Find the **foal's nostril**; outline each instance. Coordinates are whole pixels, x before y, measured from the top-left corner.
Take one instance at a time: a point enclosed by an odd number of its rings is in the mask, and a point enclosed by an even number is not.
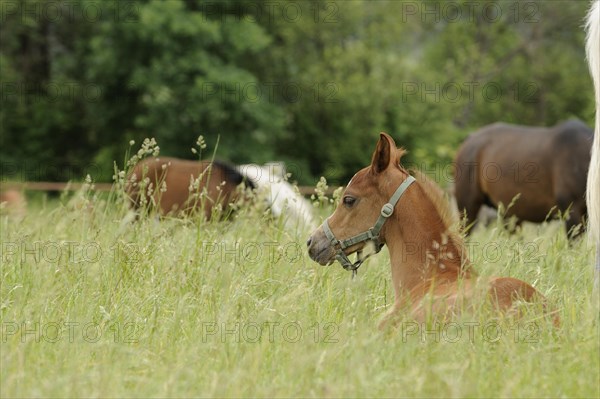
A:
[[[312,240],[313,239],[309,238],[306,243],[308,247],[310,247]]]

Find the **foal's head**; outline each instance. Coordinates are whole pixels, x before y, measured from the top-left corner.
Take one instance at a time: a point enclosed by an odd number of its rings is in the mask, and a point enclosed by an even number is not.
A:
[[[382,207],[388,202],[400,184],[410,178],[408,172],[400,166],[399,162],[405,151],[397,148],[393,139],[387,133],[382,133],[372,157],[371,165],[357,172],[351,180],[343,193],[341,200],[334,212],[321,226],[314,231],[307,242],[309,254],[312,259],[322,265],[332,264],[336,257],[336,245],[326,233],[327,225],[335,238],[342,241],[367,231],[375,225],[382,211]],[[363,249],[368,243],[372,243],[376,246],[382,246],[385,242],[387,222],[381,229],[377,242],[370,240],[354,243],[343,249],[344,254],[349,255]],[[408,196],[400,198],[393,212],[397,212],[400,207],[408,207],[410,200]]]

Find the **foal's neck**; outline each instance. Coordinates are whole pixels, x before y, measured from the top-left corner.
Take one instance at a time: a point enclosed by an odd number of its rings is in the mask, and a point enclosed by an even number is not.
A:
[[[417,182],[406,193],[416,200],[406,201],[419,207],[399,206],[386,227],[386,243],[388,247],[391,261],[392,277],[397,296],[404,291],[408,292],[419,284],[433,280],[437,282],[448,281],[454,281],[461,276],[465,276],[469,273],[461,267],[466,258],[461,245],[457,241],[457,237],[449,232],[449,228],[422,186]]]

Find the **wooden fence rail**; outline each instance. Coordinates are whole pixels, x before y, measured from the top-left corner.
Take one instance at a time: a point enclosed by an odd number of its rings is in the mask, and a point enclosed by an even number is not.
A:
[[[71,191],[77,191],[83,187],[84,183],[47,182],[0,182],[0,192],[9,189],[15,189],[21,191],[59,191],[61,192],[66,190]],[[110,183],[94,183],[94,190],[96,191],[105,192],[110,191],[113,185]],[[298,189],[303,196],[309,196],[315,193],[314,187],[308,186],[299,186]],[[329,188],[326,193],[327,195],[331,195],[336,188]]]

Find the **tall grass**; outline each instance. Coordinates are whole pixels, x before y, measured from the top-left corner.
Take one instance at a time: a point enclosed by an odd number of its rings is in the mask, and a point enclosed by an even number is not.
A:
[[[86,190],[76,203],[68,199],[38,204],[20,222],[5,214],[0,220],[2,252],[0,299],[1,348],[0,392],[2,397],[286,397],[291,396],[350,397],[598,397],[600,369],[597,299],[592,298],[591,250],[583,239],[569,244],[562,227],[557,222],[526,226],[512,236],[498,223],[476,230],[468,246],[477,271],[483,275],[513,276],[532,283],[559,311],[562,322],[558,329],[532,316],[511,326],[482,318],[475,322],[423,327],[405,319],[394,331],[379,332],[375,326],[393,300],[387,251],[371,258],[354,279],[337,264],[324,268],[309,260],[304,247],[309,231],[284,230],[282,220],[271,220],[259,205],[240,209],[230,222],[209,222],[194,218],[157,220],[151,217],[128,222],[127,211],[114,196],[106,199]],[[319,210],[323,217],[333,210],[327,205]]]

